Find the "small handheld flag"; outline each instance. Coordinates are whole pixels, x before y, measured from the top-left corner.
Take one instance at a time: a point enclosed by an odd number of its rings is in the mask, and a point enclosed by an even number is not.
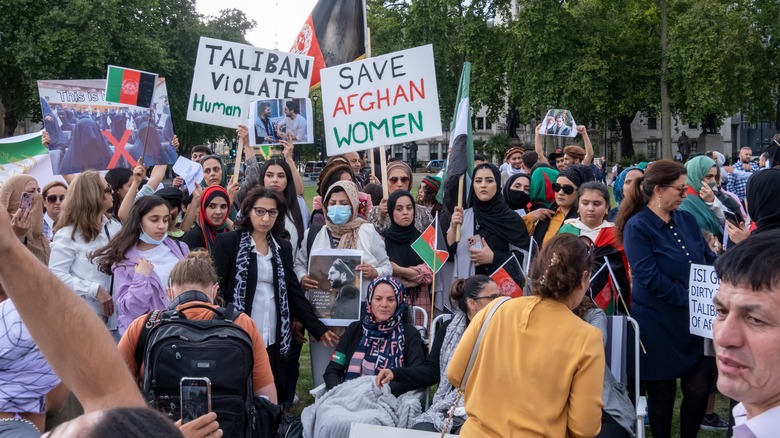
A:
[[[510,258],[505,261],[490,277],[497,284],[502,295],[514,298],[523,296],[523,288],[526,282],[526,278],[519,262],[513,253]]]
[[[152,106],[154,92],[156,85],[158,75],[156,74],[137,70],[109,65],[108,68],[105,101],[110,102],[121,103],[140,107],[149,108]]]
[[[448,259],[449,254],[446,248],[446,241],[440,229],[439,224],[438,213],[432,223],[424,231],[419,238],[411,244],[411,248],[415,251],[434,273],[437,273]]]

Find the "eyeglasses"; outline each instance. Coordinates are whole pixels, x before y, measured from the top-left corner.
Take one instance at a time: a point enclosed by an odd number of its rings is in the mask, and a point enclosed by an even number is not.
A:
[[[399,179],[402,183],[407,183],[411,180],[410,179],[408,176],[396,177],[398,176],[394,176],[389,178],[389,181],[394,184],[398,183]]]
[[[487,299],[491,301],[496,299],[502,296],[501,294],[494,294],[492,295],[477,297],[473,298],[474,300]]]
[[[200,158],[200,162],[203,163],[205,160],[210,159],[216,159],[220,161],[221,163],[222,159],[222,156],[218,154],[211,154],[209,155],[205,155]]]
[[[674,186],[670,185],[665,185],[665,187],[666,187],[678,190],[680,193],[681,196],[687,192],[687,185],[683,185],[679,187]]]
[[[107,194],[113,194],[114,191],[110,185],[107,185],[104,189],[104,193]]]
[[[65,196],[66,195],[49,195],[46,197],[46,201],[53,204],[54,203],[58,200],[61,202],[64,200]]]
[[[258,208],[253,208],[254,211],[257,216],[263,218],[267,213],[272,219],[277,217],[279,213],[278,209],[273,209],[267,210],[263,208],[257,207]]]
[[[562,185],[557,183],[553,183],[552,185],[552,189],[555,194],[561,190],[563,190],[564,194],[569,195],[571,195],[576,189],[574,186],[567,184]]]

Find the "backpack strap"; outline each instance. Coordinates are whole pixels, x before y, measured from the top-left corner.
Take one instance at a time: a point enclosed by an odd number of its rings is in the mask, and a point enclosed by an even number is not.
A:
[[[143,355],[151,330],[161,319],[163,311],[156,310],[150,313],[149,313],[141,330],[135,350],[135,360],[137,368],[139,370],[143,360]]]
[[[175,311],[177,307],[183,304],[194,301],[211,303],[211,301],[207,295],[204,292],[196,290],[189,290],[180,294],[173,299],[169,305],[168,310]]]

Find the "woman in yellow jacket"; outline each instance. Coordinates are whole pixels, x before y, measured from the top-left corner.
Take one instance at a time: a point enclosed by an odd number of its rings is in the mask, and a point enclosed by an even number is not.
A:
[[[469,437],[595,437],[600,431],[603,402],[602,395],[605,361],[600,331],[574,315],[571,310],[580,303],[588,287],[592,258],[583,242],[573,235],[558,235],[550,240],[536,259],[531,274],[534,296],[516,298],[501,305],[489,322],[465,388],[465,407],[468,418],[461,430],[461,435]],[[493,303],[476,315],[467,329],[453,356],[448,369],[448,378],[453,386],[459,387],[480,330],[489,312],[498,303]]]

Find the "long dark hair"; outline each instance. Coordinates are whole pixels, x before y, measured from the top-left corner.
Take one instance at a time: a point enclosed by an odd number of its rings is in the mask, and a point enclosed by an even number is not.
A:
[[[140,198],[133,206],[125,223],[118,234],[112,238],[108,244],[89,255],[91,261],[97,259],[99,271],[109,275],[112,273],[112,266],[125,259],[125,255],[130,248],[137,244],[141,233],[141,224],[142,218],[148,214],[151,210],[162,205],[168,207],[170,215],[170,206],[164,199],[153,195]]]
[[[615,222],[617,231],[618,238],[622,240],[623,232],[626,224],[631,217],[640,211],[643,206],[649,201],[653,194],[656,187],[660,187],[667,186],[673,183],[681,176],[687,174],[686,168],[681,164],[677,162],[669,160],[660,160],[654,162],[648,166],[644,174],[633,181],[632,185],[630,190],[621,203],[617,217]]]
[[[242,204],[241,211],[241,217],[236,223],[236,229],[251,232],[254,230],[251,220],[254,205],[259,199],[266,198],[275,200],[279,213],[271,230],[271,234],[275,237],[289,239],[289,235],[284,228],[285,223],[284,218],[287,212],[285,200],[279,192],[267,188],[262,185],[251,190],[247,195]]]
[[[298,196],[295,187],[292,171],[290,167],[285,160],[278,158],[272,158],[265,162],[260,171],[260,185],[264,187],[264,181],[265,175],[269,167],[273,165],[277,165],[281,167],[286,174],[287,184],[283,192],[286,203],[287,214],[293,222],[297,231],[298,237],[297,242],[291,242],[295,247],[300,246],[304,233],[304,228],[303,219],[298,200]]]
[[[124,168],[115,168],[110,170],[106,173],[104,178],[113,190],[112,199],[113,197],[113,205],[110,211],[113,218],[117,218],[119,209],[123,200],[119,194],[119,189],[127,183],[132,176],[132,169]]]

